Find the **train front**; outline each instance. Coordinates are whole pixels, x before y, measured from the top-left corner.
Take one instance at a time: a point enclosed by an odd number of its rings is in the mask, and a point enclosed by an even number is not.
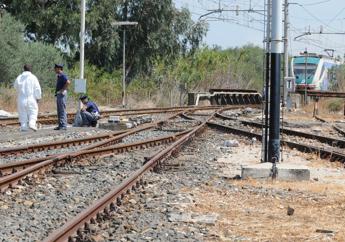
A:
[[[322,88],[322,83],[319,82],[322,80],[318,80],[315,77],[318,67],[320,61],[320,57],[301,56],[297,56],[293,58],[292,59],[292,71],[294,75],[295,79],[296,90],[306,90],[304,89],[313,90],[321,90]]]

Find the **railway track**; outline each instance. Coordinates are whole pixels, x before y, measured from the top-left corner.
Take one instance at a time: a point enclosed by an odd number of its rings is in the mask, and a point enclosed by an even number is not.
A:
[[[318,154],[320,158],[324,159],[328,159],[333,162],[333,161],[337,161],[345,163],[345,153],[334,151],[333,149],[329,149],[306,144],[283,140],[282,139],[280,144],[288,147],[292,149],[296,149],[302,152],[307,153],[314,153]],[[246,130],[242,128],[238,128],[230,126],[217,123],[215,122],[209,121],[206,122],[209,127],[225,132],[256,139],[262,141],[262,136],[261,134]],[[328,143],[333,145],[337,144],[341,147],[344,147],[344,141],[326,137],[324,136],[320,136],[302,132],[288,129],[282,129],[282,132],[286,132],[287,134],[292,135],[299,136],[304,138],[315,139],[322,142]],[[264,126],[260,123],[235,119],[246,125],[262,128]],[[233,120],[233,118],[222,115],[221,112],[216,112],[214,116],[218,118],[225,119],[229,119]],[[184,113],[183,112],[182,116],[187,119],[195,119],[195,118]],[[334,143],[338,141],[340,143]]]
[[[194,107],[193,107],[184,106],[184,107],[157,108],[136,109],[116,110],[106,110],[102,111],[102,118],[104,118],[108,117],[112,115],[117,115],[126,116],[146,114],[156,114],[167,113],[178,112],[188,110],[205,110],[219,108],[221,107],[219,106]],[[40,115],[37,122],[41,124],[55,124],[56,122],[56,115],[54,114],[51,114],[47,115]],[[19,125],[18,118],[16,117],[12,117],[8,118],[0,119],[0,126],[15,126]],[[68,114],[68,121],[69,123],[73,123],[75,116],[75,114]]]
[[[153,169],[162,162],[164,158],[175,154],[181,146],[187,142],[203,128],[206,125],[204,124],[199,125],[191,130],[187,130],[162,137],[154,138],[131,143],[121,144],[88,150],[79,151],[69,154],[59,155],[52,159],[43,161],[37,164],[33,164],[23,170],[19,171],[15,173],[1,178],[0,185],[2,191],[4,191],[10,187],[14,187],[22,181],[25,177],[29,177],[45,173],[45,172],[50,171],[54,168],[58,168],[65,163],[74,164],[78,161],[85,162],[86,159],[95,162],[95,160],[104,159],[105,157],[112,156],[126,152],[138,150],[152,147],[165,145],[174,142],[175,145],[167,147],[162,151],[157,152],[157,155],[149,156],[143,166],[145,170],[140,169],[141,175]],[[143,178],[135,179],[135,187],[131,187],[130,189],[135,189]],[[121,190],[118,196],[120,199],[123,194]],[[124,136],[126,133],[114,137]],[[126,181],[135,176],[130,176]],[[169,125],[167,129],[172,129]],[[178,121],[182,123],[182,120]],[[117,197],[115,200],[118,201]],[[173,115],[177,116],[178,114]],[[120,183],[124,184],[125,182]]]
[[[141,167],[133,172],[124,180],[105,195],[99,199],[72,219],[67,221],[64,225],[50,234],[44,241],[78,241],[82,236],[84,231],[89,231],[91,225],[100,222],[101,218],[117,211],[123,200],[129,193],[139,190],[140,187],[145,186],[145,174],[156,169],[168,158],[175,155],[197,135],[207,127],[225,132],[256,139],[261,140],[262,138],[261,134],[248,131],[242,128],[231,127],[211,121],[214,117],[227,119],[221,112],[208,114],[202,113],[190,115],[183,112],[176,114],[187,120],[197,120],[201,123],[193,128],[162,137],[149,139],[125,144],[117,144],[105,147],[100,146],[93,149],[82,150],[62,155],[34,164],[18,172],[0,178],[0,188],[3,192],[8,188],[16,185],[24,178],[35,173],[43,173],[52,169],[53,166],[58,166],[68,162],[75,162],[87,159],[98,159],[134,150],[156,146],[165,145],[164,149],[147,158]],[[345,154],[335,152],[317,147],[286,141],[282,141],[282,145],[299,150],[303,152],[318,153],[321,158],[337,161],[345,162]],[[114,140],[125,137],[127,133],[122,133],[111,138]],[[259,123],[253,123],[253,125],[259,128]],[[330,140],[324,140],[324,142],[330,142]],[[105,142],[109,139],[100,142]]]
[[[18,155],[23,153],[32,152],[44,151],[54,149],[65,148],[74,146],[78,146],[84,144],[90,144],[99,141],[107,139],[111,139],[109,138],[125,133],[125,131],[117,131],[119,132],[114,132],[107,134],[94,135],[94,136],[82,138],[67,140],[58,141],[54,142],[50,142],[42,144],[38,144],[28,145],[18,147],[10,148],[6,148],[0,149],[0,157],[5,157],[11,155]]]
[[[331,125],[334,130],[340,134],[340,135],[345,136],[345,131],[339,127],[335,124],[333,124]],[[315,116],[314,118],[319,121],[323,123],[327,123],[328,121],[318,116]]]
[[[152,123],[140,126],[136,128],[129,130],[125,132],[116,132],[112,133],[109,137],[85,147],[80,149],[77,151],[68,152],[64,154],[55,154],[44,157],[18,161],[0,165],[0,174],[3,178],[0,178],[0,189],[6,187],[13,186],[15,182],[19,181],[28,175],[32,173],[32,171],[27,169],[36,165],[35,171],[42,169],[47,166],[53,164],[60,163],[63,161],[69,161],[73,158],[77,157],[80,152],[84,152],[88,150],[96,150],[106,146],[117,144],[130,135],[134,135],[140,132],[161,126],[169,120],[173,119],[178,117],[179,113],[167,117],[165,120],[162,120]],[[51,142],[47,144],[34,145],[34,149],[32,148],[31,150],[41,150],[47,147],[53,147]],[[6,149],[5,151],[10,153],[17,152],[23,152],[23,148],[15,148],[13,149]],[[66,145],[62,144],[62,146],[67,147],[71,144],[76,144],[80,142],[79,138],[76,142],[70,141]],[[11,173],[13,177],[12,181],[1,179],[7,178]],[[53,145],[55,147],[59,147],[61,142],[55,142]],[[39,166],[39,164],[46,161],[50,161],[45,163],[47,165]],[[93,136],[97,140],[100,136]],[[89,137],[85,139],[88,140],[93,137]]]
[[[298,150],[305,153],[314,153],[319,154],[319,157],[323,159],[328,159],[333,162],[334,161],[338,161],[344,163],[345,163],[345,154],[343,153],[323,148],[310,145],[293,142],[284,140],[283,142],[281,139],[281,145],[283,145],[289,147],[289,148]],[[237,135],[244,136],[250,138],[255,138],[258,140],[262,141],[262,135],[257,133],[252,132],[242,129],[220,124],[213,122],[208,122],[207,125],[212,128],[225,132],[231,133]]]
[[[308,133],[291,129],[285,128],[281,128],[281,132],[287,135],[289,135],[318,141],[322,143],[324,143],[334,147],[345,148],[345,140],[332,138],[330,137]],[[220,113],[216,113],[216,117],[226,120],[233,120],[238,122],[244,125],[261,129],[265,126],[263,124],[258,122],[248,121],[230,117],[223,115]]]
[[[201,107],[185,106],[178,107],[158,108],[133,109],[117,110],[106,110],[102,111],[102,118],[108,117],[112,115],[127,116],[137,115],[150,114],[156,114],[169,113],[185,111],[209,110],[223,108],[222,106],[218,106],[205,106]],[[56,122],[56,114],[50,114],[48,115],[40,115],[37,122],[44,125],[55,124]],[[13,126],[19,126],[18,117],[12,117],[0,119],[0,127]],[[76,114],[68,113],[68,122],[73,123]],[[238,108],[243,107],[243,105],[232,105],[231,108]],[[253,107],[259,106],[255,103],[247,105]]]
[[[4,191],[9,188],[21,183],[22,180],[36,173],[42,174],[48,171],[50,171],[52,166],[61,165],[65,164],[65,163],[79,160],[88,156],[94,157],[109,153],[116,154],[127,151],[135,147],[139,147],[146,148],[147,143],[134,142],[134,144],[129,144],[113,145],[117,144],[127,137],[138,134],[141,132],[157,127],[161,129],[165,123],[169,124],[168,120],[171,120],[179,116],[181,113],[172,115],[166,119],[151,124],[147,124],[125,132],[116,132],[112,134],[106,139],[90,145],[83,148],[78,151],[74,151],[62,154],[56,154],[44,157],[18,161],[0,165],[0,191]],[[36,145],[30,150],[34,150],[36,149],[41,150],[47,147],[51,147],[51,143],[46,144]],[[23,149],[15,148],[13,150],[6,150],[6,152],[23,152]],[[169,141],[175,137],[175,134],[164,138],[164,142]],[[159,144],[163,141],[158,138],[158,139],[148,142],[150,145],[152,142]],[[169,132],[173,131],[174,132],[179,131],[169,129],[164,131]],[[59,147],[61,142],[57,142]],[[74,140],[70,141],[72,145]],[[183,135],[185,131],[181,131]],[[100,136],[96,136],[97,140]],[[57,146],[55,142],[53,146]],[[76,142],[79,143],[80,139]],[[88,141],[91,138],[87,138]],[[67,144],[63,146],[69,146]]]
[[[191,141],[192,138],[203,130],[206,126],[206,121],[191,130],[185,133],[172,144],[163,150],[158,152],[152,157],[148,159],[142,167],[133,173],[125,180],[122,183],[92,205],[67,223],[62,227],[54,232],[47,238],[43,241],[69,241],[76,235],[80,235],[83,229],[87,229],[91,223],[95,223],[97,218],[102,214],[106,214],[112,211],[116,210],[117,206],[121,206],[121,201],[125,196],[127,194],[137,189],[144,184],[144,174],[153,170],[162,163],[166,159],[180,150],[182,146]]]

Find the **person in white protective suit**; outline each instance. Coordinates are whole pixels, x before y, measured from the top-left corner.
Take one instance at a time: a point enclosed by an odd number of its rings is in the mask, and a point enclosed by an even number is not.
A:
[[[17,107],[19,119],[21,126],[21,131],[27,131],[29,128],[35,131],[37,130],[36,124],[38,113],[38,103],[41,98],[41,88],[38,80],[36,76],[31,73],[32,69],[32,65],[26,64],[24,66],[24,72],[18,76],[14,84],[14,88],[16,89],[17,93]]]

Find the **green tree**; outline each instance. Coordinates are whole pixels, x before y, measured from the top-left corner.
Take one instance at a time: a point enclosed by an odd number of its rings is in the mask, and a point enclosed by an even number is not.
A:
[[[8,14],[4,14],[0,21],[0,74],[0,82],[7,84],[11,84],[22,71],[24,63],[29,63],[33,65],[33,71],[40,81],[43,87],[53,87],[55,84],[55,75],[53,71],[53,67],[54,63],[64,63],[63,59],[59,51],[54,46],[38,42],[32,43],[24,40],[24,26]]]
[[[189,12],[185,9],[177,10],[171,0],[154,0],[150,1],[136,0],[88,0],[86,18],[86,57],[89,62],[110,72],[122,64],[122,44],[123,29],[126,28],[127,36],[127,68],[129,76],[133,77],[136,73],[149,73],[155,60],[160,57],[167,61],[171,61],[182,53],[186,54],[195,51],[206,32],[206,26],[202,24],[195,24],[191,19]],[[78,59],[79,27],[79,0],[41,0],[37,1],[29,0],[5,0],[9,11],[26,25],[26,37],[36,41],[40,40],[56,45],[68,53],[73,58]],[[115,27],[111,24],[116,21],[136,21],[140,24],[135,27]]]
[[[157,83],[168,82],[175,82],[178,84],[186,84],[189,88],[189,90],[204,91],[212,87],[241,88],[250,88],[261,89],[263,80],[262,76],[263,70],[262,62],[263,54],[263,50],[258,47],[249,45],[242,47],[223,50],[217,48],[211,49],[206,47],[198,50],[192,55],[186,56],[182,56],[175,62],[171,65],[166,65],[162,62],[157,62],[153,76]]]

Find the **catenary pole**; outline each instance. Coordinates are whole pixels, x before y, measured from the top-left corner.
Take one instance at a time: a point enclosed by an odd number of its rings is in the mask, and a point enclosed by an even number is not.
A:
[[[285,107],[287,100],[288,93],[287,86],[287,82],[289,78],[289,58],[288,54],[289,40],[289,2],[288,0],[284,0],[284,70],[283,74],[284,78],[283,85],[283,104]]]
[[[84,79],[84,48],[85,30],[85,0],[81,0],[81,22],[80,39],[80,79]]]
[[[125,107],[126,105],[126,59],[125,61],[126,52],[125,48],[126,42],[126,30],[124,27],[123,32],[123,72],[122,89],[122,106]]]
[[[81,14],[80,38],[80,80],[83,80],[84,78],[84,50],[85,32],[85,10],[86,6],[85,0],[81,0],[81,6],[80,4]],[[77,103],[77,113],[79,113],[81,108],[81,101],[78,99],[76,103]],[[74,124],[75,126],[79,125],[78,120],[79,115],[76,115],[74,120]]]
[[[281,69],[282,40],[282,0],[273,0],[272,3],[272,15],[271,38],[271,51],[270,55],[271,59],[271,76],[270,109],[269,134],[268,161],[274,163],[279,162],[280,156],[280,91]]]
[[[138,22],[122,21],[117,21],[119,22],[114,22],[113,21],[112,26],[123,26],[123,57],[122,70],[123,74],[122,81],[122,106],[125,107],[126,105],[126,56],[126,31],[125,27],[128,26],[138,25]]]
[[[270,84],[270,59],[271,37],[271,20],[272,0],[267,0],[267,4],[266,27],[266,44],[265,65],[265,108],[264,106],[265,113],[264,140],[263,138],[264,153],[263,162],[268,162],[268,133],[269,127],[268,129],[269,117],[269,108],[270,88],[269,90]]]

